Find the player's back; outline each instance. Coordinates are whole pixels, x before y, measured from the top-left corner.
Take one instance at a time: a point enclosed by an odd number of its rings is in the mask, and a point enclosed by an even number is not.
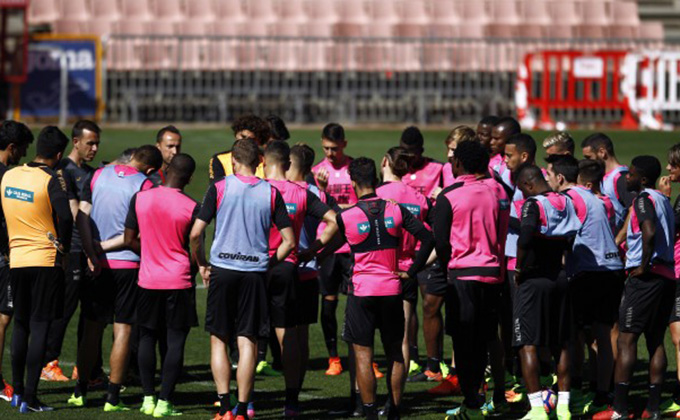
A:
[[[295,183],[289,181],[267,180],[270,184],[280,192],[285,203],[287,212],[293,226],[293,230],[296,238],[300,238],[300,236],[307,212],[307,189]],[[280,233],[276,227],[272,226],[269,238],[270,256],[275,254],[282,241]],[[293,251],[286,260],[297,264],[297,252]]]

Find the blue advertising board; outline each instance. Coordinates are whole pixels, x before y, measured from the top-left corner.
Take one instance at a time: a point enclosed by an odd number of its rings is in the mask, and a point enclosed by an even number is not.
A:
[[[103,105],[101,97],[101,51],[100,42],[97,37],[58,35],[49,35],[32,38],[31,45],[37,45],[41,48],[33,48],[29,50],[28,65],[28,77],[26,83],[21,85],[19,107],[21,117],[58,117],[60,109],[61,74],[60,51],[66,55],[68,66],[68,118],[81,118],[85,117],[98,119]]]

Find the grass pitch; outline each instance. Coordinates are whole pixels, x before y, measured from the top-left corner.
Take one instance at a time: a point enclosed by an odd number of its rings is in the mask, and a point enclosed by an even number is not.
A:
[[[209,365],[209,336],[200,326],[192,331],[187,344],[184,375],[177,387],[174,402],[184,414],[182,418],[208,419],[214,416],[215,410],[212,405],[216,398]],[[300,399],[305,419],[329,418],[329,410],[343,407],[349,392],[349,380],[346,372],[336,378],[323,375],[327,365],[327,355],[320,326],[316,324],[310,328],[310,367]],[[131,412],[103,414],[104,392],[91,392],[89,404],[91,408],[77,409],[68,406],[65,402],[72,391],[73,383],[41,383],[39,393],[44,402],[57,408],[53,413],[42,415],[57,419],[130,418],[147,418],[137,410],[141,404],[142,394],[140,385],[130,384],[122,395],[122,400],[133,408]],[[232,143],[231,132],[226,128],[218,130],[183,130],[183,152],[191,154],[199,164],[192,183],[187,187],[188,194],[200,201],[207,187],[209,158],[216,152],[229,149]],[[635,132],[611,132],[617,153],[622,163],[629,163],[632,157],[641,154],[651,154],[660,158],[665,166],[667,149],[680,138],[676,133]],[[445,411],[460,400],[459,398],[432,398],[425,392],[432,384],[414,384],[408,383],[404,399],[404,418],[442,419]],[[400,130],[351,130],[347,131],[348,143],[347,154],[355,157],[362,156],[372,157],[378,162],[388,148],[398,144]],[[157,126],[146,130],[121,130],[105,128],[97,161],[114,159],[119,152],[126,148],[154,142]],[[281,418],[284,398],[283,378],[271,378],[257,377],[254,396],[257,418],[268,419]],[[647,352],[642,339],[639,346],[640,361],[636,369],[633,403],[639,406],[644,404],[646,381],[645,375]],[[426,155],[444,161],[446,150],[443,142],[447,131],[425,131]],[[76,322],[72,321],[69,328],[60,361],[66,375],[70,375],[75,359]],[[317,161],[322,158],[319,129],[293,130],[291,143],[302,141],[314,147],[317,153]],[[11,380],[10,351],[11,329],[4,351],[2,370],[7,381]],[[675,376],[675,354],[667,338],[669,366],[666,383],[672,384]],[[199,321],[203,325],[205,310],[206,291],[201,289],[197,294]],[[6,403],[0,401],[0,418],[13,418],[19,414]],[[104,364],[106,369],[112,333],[106,332],[104,347]],[[376,338],[376,357],[384,371],[385,364],[381,346]],[[581,157],[579,143],[589,132],[573,132],[577,145],[577,156]],[[379,382],[379,401],[383,403],[386,392],[384,380]],[[337,317],[342,323],[345,299],[341,299]],[[339,342],[339,349],[344,361],[346,356],[346,344]],[[422,332],[419,332],[421,358],[425,356]],[[446,338],[446,358],[450,360],[450,340]],[[540,143],[545,133],[535,133],[535,137]],[[539,145],[539,163],[543,156]],[[29,151],[29,159],[34,152]]]

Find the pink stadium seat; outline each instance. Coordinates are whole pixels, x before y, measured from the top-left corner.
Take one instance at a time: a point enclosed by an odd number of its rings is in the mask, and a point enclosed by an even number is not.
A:
[[[522,5],[522,18],[521,23],[519,26],[519,34],[521,37],[538,38],[542,38],[547,34],[549,25],[552,23],[548,9],[548,2],[544,0],[527,0]]]
[[[337,10],[341,23],[356,23],[360,24],[367,23],[369,20],[366,13],[363,0],[345,0],[337,3]]]
[[[460,26],[460,37],[466,40],[463,42],[454,44],[452,50],[452,56],[451,60],[453,64],[453,68],[459,71],[476,71],[481,69],[484,63],[484,56],[488,53],[487,48],[487,44],[484,40],[485,34],[485,27],[475,24],[465,23]]]
[[[115,22],[108,19],[102,19],[93,18],[85,22],[85,32],[89,34],[99,35],[101,37],[108,37],[114,32]]]
[[[635,38],[639,37],[639,30],[640,22],[637,3],[631,2],[616,2],[611,5],[612,19],[609,35],[610,37],[626,39]]]
[[[457,9],[458,3],[446,0],[433,0],[430,16],[430,20],[436,24],[447,25],[445,24],[453,25],[457,24],[460,20],[459,10]]]
[[[186,3],[186,14],[189,19],[199,20],[206,21],[211,21],[215,19],[215,11],[213,8],[213,4],[214,4],[212,0],[192,0]]]
[[[153,2],[152,12],[154,16],[164,20],[174,22],[179,22],[184,19],[184,15],[182,7],[182,0],[163,0]]]
[[[150,19],[152,15],[150,11],[149,0],[121,0],[121,8],[124,16],[136,20],[146,20]]]
[[[239,41],[235,38],[229,39],[215,39],[211,41],[209,48],[209,68],[213,70],[233,70],[238,68],[238,56],[237,54]],[[209,34],[214,36],[225,37],[235,37],[239,35],[239,29],[237,25],[226,25],[222,22],[215,22],[207,25]]]
[[[116,0],[100,0],[91,2],[92,10],[92,16],[99,19],[113,21],[120,19],[121,13],[119,6],[119,2]]]
[[[31,24],[49,23],[58,19],[60,15],[56,0],[32,0],[29,5],[28,18]]]
[[[208,35],[209,28],[203,20],[197,21],[186,20],[177,24],[178,34],[188,36],[180,41],[179,60],[181,70],[205,70],[210,67],[209,48],[209,40],[204,36]]]
[[[224,20],[224,24],[239,22],[245,21],[245,14],[240,0],[214,0],[214,9],[216,16],[218,20]]]
[[[640,22],[640,38],[645,39],[658,41],[662,41],[664,38],[664,28],[662,23],[658,21],[649,21],[645,22]]]
[[[402,23],[419,24],[424,25],[430,21],[426,9],[426,3],[421,0],[409,0],[401,3],[398,9],[400,19]]]
[[[580,38],[591,38],[598,39],[606,37],[608,27],[610,23],[607,13],[607,3],[600,0],[590,0],[583,3],[582,6],[581,13],[582,23],[578,31]]]
[[[331,24],[337,22],[339,18],[335,8],[333,0],[314,0],[307,3],[306,12],[308,22],[328,23]]]
[[[82,20],[74,19],[59,19],[52,24],[53,30],[55,33],[62,34],[76,34],[78,35],[86,33],[86,21]]]
[[[148,41],[147,46],[147,63],[145,67],[158,70],[172,70],[177,69],[179,65],[178,61],[179,43],[176,38],[168,37],[176,34],[175,25],[160,21],[150,21],[145,24],[147,33],[151,35],[164,35],[168,38],[153,38]]]
[[[65,19],[83,20],[87,20],[90,16],[89,8],[86,0],[60,0],[61,10],[61,16]]]
[[[287,1],[280,2],[276,11],[279,22],[281,20],[288,22],[305,22],[307,19],[305,12],[304,4],[303,0],[285,0]]]
[[[548,37],[553,38],[567,39],[572,37],[575,35],[576,29],[581,23],[580,17],[578,14],[575,2],[566,1],[564,2],[561,1],[557,2],[550,2],[548,10],[551,18],[551,22],[547,29]]]
[[[246,10],[248,19],[259,22],[267,22],[267,23],[276,21],[276,18],[272,1],[270,0],[249,0],[246,4]]]
[[[142,70],[146,64],[146,56],[148,49],[149,40],[142,38],[117,38],[111,40],[107,52],[108,68],[116,70]],[[146,22],[126,19],[123,19],[114,23],[114,33],[118,34],[142,36],[146,34]]]
[[[462,17],[464,22],[471,24],[476,23],[474,24],[484,25],[489,22],[489,16],[484,3],[477,0],[466,0],[461,2]]]
[[[390,38],[394,37],[395,29],[395,25],[381,20],[366,26],[366,36],[373,38],[383,38],[381,39],[367,40],[360,52],[359,65],[362,70],[369,71],[379,71],[390,70],[394,59],[395,42]]]
[[[301,61],[300,66],[301,70],[312,71],[324,71],[330,69],[331,63],[331,58],[333,51],[333,43],[330,38],[333,30],[332,26],[323,22],[309,21],[301,26],[303,36],[308,37],[319,38],[304,49],[301,55]]]
[[[268,26],[268,35],[273,36],[292,37],[296,37],[301,36],[302,32],[302,28],[298,23],[287,21],[278,21]]]
[[[373,0],[368,5],[368,12],[373,24],[396,24],[400,19],[395,9],[395,1]]]
[[[520,19],[517,2],[513,0],[505,0],[491,3],[493,20],[489,23],[488,30],[489,35],[493,37],[509,38],[517,36]]]

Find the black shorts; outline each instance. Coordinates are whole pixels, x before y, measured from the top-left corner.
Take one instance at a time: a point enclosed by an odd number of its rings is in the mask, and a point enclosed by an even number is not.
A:
[[[675,280],[675,295],[673,307],[669,319],[669,323],[680,322],[680,281]]]
[[[569,284],[569,289],[573,311],[574,322],[577,327],[591,326],[594,322],[611,326],[618,322],[618,311],[621,301],[625,278],[624,273],[620,271],[604,271],[600,272],[585,272],[574,275]]]
[[[64,295],[64,270],[60,267],[28,267],[24,268],[10,268],[10,277],[14,314],[15,319],[23,321],[35,321],[42,322],[51,321],[63,317]]]
[[[296,292],[298,280],[298,276],[297,267],[292,263],[284,260],[268,270],[267,275],[267,292],[269,304],[269,314],[271,326],[275,328],[291,328],[296,326]]]
[[[619,311],[619,330],[623,333],[645,334],[647,341],[662,339],[666,329],[674,305],[676,285],[674,281],[652,273],[646,273],[639,277],[629,277],[626,281]]]
[[[350,285],[350,279],[353,265],[352,258],[350,253],[336,253],[326,258],[319,267],[319,283],[322,296],[336,295],[340,292],[346,294]]]
[[[540,278],[524,279],[514,292],[513,311],[513,346],[518,347],[527,345],[538,346],[555,346],[560,344],[560,321],[562,306],[556,279]]]
[[[446,299],[446,333],[455,337],[457,331],[469,331],[473,329],[481,332],[490,341],[497,337],[498,325],[499,320],[498,315],[502,284],[489,284],[477,281],[452,279],[448,283]]]
[[[296,325],[310,325],[318,322],[319,306],[319,284],[317,279],[312,279],[305,281],[299,281],[297,287],[297,298],[295,307],[296,311]]]
[[[168,329],[182,330],[198,326],[198,321],[196,309],[195,290],[195,286],[190,288],[170,290],[157,290],[141,288],[138,289],[137,307],[137,324],[142,327],[153,330]]]
[[[205,330],[214,335],[224,338],[234,336],[241,336],[255,339],[268,337],[270,328],[265,273],[235,271],[212,266],[207,301]]]
[[[425,293],[438,296],[445,296],[447,291],[447,276],[444,270],[441,269],[439,263],[435,262],[434,264],[418,273],[418,284],[425,287]]]
[[[368,347],[372,347],[374,343],[374,337],[376,328],[380,331],[381,339],[386,352],[394,346],[400,348],[404,336],[405,320],[403,306],[403,301],[400,295],[394,296],[380,296],[358,297],[350,294],[347,299],[342,335],[346,342]]]
[[[418,284],[418,280],[409,278],[401,281],[402,289],[402,299],[407,302],[412,303],[410,304],[416,305],[418,300],[418,290],[419,292]]]
[[[106,323],[135,324],[136,318],[138,269],[102,269],[98,277],[85,281],[82,290],[82,296],[81,309],[85,318],[92,321]]]
[[[13,305],[12,292],[10,278],[10,271],[9,266],[5,265],[6,266],[0,267],[0,314],[8,315],[12,315],[13,311]]]

